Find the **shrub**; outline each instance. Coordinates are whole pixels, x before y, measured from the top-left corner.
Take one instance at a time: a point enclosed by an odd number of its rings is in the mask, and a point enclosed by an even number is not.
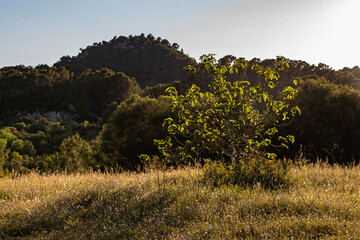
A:
[[[239,160],[232,164],[228,164],[221,162],[217,162],[209,161],[205,164],[204,169],[203,181],[215,187],[223,185],[237,185],[245,187],[251,187],[257,185],[270,189],[275,189],[289,186],[290,182],[288,176],[288,162],[270,159],[260,156],[251,156],[251,157]]]
[[[15,151],[11,152],[9,152],[9,158],[5,165],[6,170],[9,171],[13,172],[17,174],[23,174],[31,172],[28,166],[31,159],[29,156],[25,155],[24,156]]]
[[[234,173],[235,173],[232,166],[227,164],[222,163],[224,162],[219,162],[208,160],[204,166],[204,174],[202,177],[202,181],[215,187],[221,186],[224,185],[233,184],[234,182]]]

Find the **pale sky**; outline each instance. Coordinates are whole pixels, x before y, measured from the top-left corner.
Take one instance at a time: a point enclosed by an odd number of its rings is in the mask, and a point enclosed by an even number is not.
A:
[[[80,49],[97,42],[108,41],[117,36],[149,34],[178,43],[185,53],[197,60],[202,54],[215,53],[218,59],[228,54],[249,59],[256,57],[261,59],[272,58],[281,55],[294,60],[303,60],[313,64],[324,63],[335,69],[360,65],[360,32],[358,26],[360,22],[360,0],[177,0],[20,0],[0,0],[0,67],[22,64],[35,66],[39,64],[52,65],[64,55],[76,56]]]

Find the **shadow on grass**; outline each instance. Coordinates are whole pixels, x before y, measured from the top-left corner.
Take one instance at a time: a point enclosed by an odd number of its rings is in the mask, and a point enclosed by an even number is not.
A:
[[[5,217],[6,221],[0,225],[0,238],[36,237],[47,238],[56,238],[56,235],[69,239],[74,238],[80,239],[91,238],[101,239],[102,238],[121,238],[134,236],[141,226],[147,223],[164,224],[164,230],[172,228],[166,226],[168,222],[172,226],[171,221],[167,221],[167,217],[163,213],[164,208],[169,208],[176,198],[178,192],[171,190],[158,190],[160,189],[145,190],[141,187],[130,187],[125,189],[119,189],[114,191],[108,190],[90,190],[69,194],[65,197],[57,199],[49,204],[30,209],[20,209],[16,212],[9,214]],[[186,215],[191,216],[193,212]],[[179,224],[183,224],[182,220]]]

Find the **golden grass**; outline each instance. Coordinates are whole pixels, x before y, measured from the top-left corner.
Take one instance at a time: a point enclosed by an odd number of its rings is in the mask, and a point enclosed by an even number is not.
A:
[[[333,166],[318,163],[309,165],[293,166],[289,172],[292,183],[288,189],[266,190],[259,186],[244,189],[234,186],[225,186],[218,188],[210,187],[198,181],[203,172],[199,169],[188,168],[162,173],[154,171],[149,173],[133,173],[111,174],[93,173],[78,175],[66,175],[62,174],[43,176],[34,174],[13,178],[0,179],[0,239],[285,239],[341,239],[360,238],[360,168],[356,166],[348,167]]]

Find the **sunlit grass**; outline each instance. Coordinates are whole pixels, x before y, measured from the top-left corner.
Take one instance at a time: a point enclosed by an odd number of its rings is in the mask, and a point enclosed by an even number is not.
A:
[[[349,167],[333,166],[320,164],[295,166],[290,169],[291,186],[287,189],[273,190],[266,190],[259,186],[249,189],[232,186],[215,188],[208,186],[198,181],[203,172],[199,169],[187,168],[164,173],[159,172],[110,174],[92,173],[80,175],[56,175],[42,176],[35,174],[14,178],[0,179],[0,239],[214,239],[282,239],[286,238],[303,239],[341,239],[356,238],[360,236],[360,167]]]

